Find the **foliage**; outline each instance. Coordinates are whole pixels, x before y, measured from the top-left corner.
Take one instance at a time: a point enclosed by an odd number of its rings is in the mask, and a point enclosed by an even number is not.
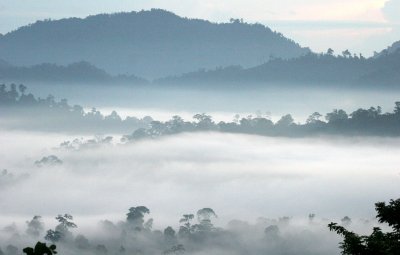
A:
[[[400,51],[375,57],[366,58],[361,55],[353,54],[347,50],[343,51],[342,55],[335,56],[332,49],[328,49],[326,54],[309,53],[296,58],[292,58],[288,59],[271,57],[266,63],[250,68],[244,68],[236,66],[230,66],[206,71],[202,70],[188,73],[182,75],[163,78],[158,81],[159,83],[172,84],[180,84],[191,85],[202,84],[210,86],[220,86],[221,84],[234,85],[240,87],[244,84],[255,86],[265,86],[265,84],[274,84],[278,83],[295,88],[306,86],[329,87],[337,88],[343,86],[349,87],[378,88],[398,88],[400,77],[398,70],[400,66]]]
[[[50,255],[57,254],[56,249],[56,245],[49,245],[51,246],[47,247],[46,243],[37,242],[37,243],[34,248],[28,247],[23,249],[23,252],[27,254],[25,255]]]
[[[71,228],[77,228],[76,224],[72,222],[73,218],[74,217],[68,214],[63,214],[65,215],[59,215],[55,218],[59,223],[54,230],[51,229],[47,231],[47,233],[45,237],[45,239],[54,243],[57,242],[62,241],[66,239],[71,236],[72,236],[71,232],[68,230]]]
[[[144,218],[145,214],[149,214],[151,212],[150,211],[147,207],[143,206],[139,206],[137,207],[131,207],[126,215],[127,215],[127,222],[132,225],[134,229],[139,231],[146,227],[142,224],[144,223]],[[152,224],[152,220],[150,224],[149,222],[150,226]]]
[[[44,225],[42,221],[41,220],[41,216],[34,216],[32,220],[31,221],[27,221],[26,223],[28,227],[26,233],[27,231],[27,234],[32,236],[34,237],[38,237],[44,229]]]
[[[0,117],[15,119],[20,119],[21,122],[10,121],[19,124],[23,123],[28,128],[36,128],[45,131],[51,129],[59,131],[66,130],[74,130],[95,132],[100,130],[104,132],[121,131],[131,132],[133,128],[134,132],[123,137],[124,142],[134,141],[146,138],[154,138],[186,132],[213,131],[271,136],[281,136],[296,137],[326,134],[355,135],[390,136],[400,136],[400,102],[395,102],[393,113],[383,113],[381,107],[371,107],[367,109],[358,109],[349,114],[341,109],[335,109],[324,116],[326,121],[322,120],[322,114],[316,112],[312,113],[304,124],[296,123],[290,114],[285,115],[274,124],[268,117],[256,116],[241,117],[237,114],[231,122],[215,122],[211,116],[204,113],[193,115],[194,121],[187,121],[179,116],[173,116],[171,120],[165,121],[155,121],[149,116],[140,119],[133,117],[128,117],[124,120],[114,111],[109,115],[105,116],[93,107],[90,112],[85,112],[80,105],[70,106],[65,98],[58,102],[50,95],[46,99],[36,98],[31,94],[26,94],[26,89],[23,85],[18,87],[14,83],[8,87],[0,84],[0,104],[3,108],[0,112]],[[112,143],[112,137],[99,137],[85,141],[79,140],[63,143],[62,147],[69,149],[77,149],[81,147],[93,147],[102,144],[108,144]],[[35,118],[39,115],[44,117]],[[4,122],[6,126],[8,122]]]
[[[128,132],[135,128],[139,128],[148,127],[152,119],[148,116],[141,119],[133,117],[128,117],[123,119],[114,111],[108,115],[104,115],[95,108],[85,111],[81,105],[70,105],[66,99],[62,99],[58,102],[51,94],[45,98],[36,97],[31,93],[27,93],[24,85],[11,84],[7,86],[4,84],[0,84],[0,108],[1,106],[0,117],[4,120],[11,119],[11,122],[3,121],[4,125],[13,128],[19,128],[24,127],[48,131],[65,131],[94,132],[106,132],[123,131]]]
[[[385,233],[378,227],[373,228],[373,232],[368,236],[359,235],[348,230],[346,228],[335,223],[331,223],[328,225],[329,229],[344,237],[344,241],[339,244],[343,255],[398,255],[400,250],[400,199],[396,200],[391,200],[387,206],[385,202],[380,202],[375,204],[375,209],[376,207],[378,221],[381,223],[385,223],[392,227],[392,232]]]

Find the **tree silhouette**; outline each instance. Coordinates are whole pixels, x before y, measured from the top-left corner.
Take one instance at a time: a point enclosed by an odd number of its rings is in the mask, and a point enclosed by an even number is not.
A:
[[[327,50],[327,55],[332,56],[333,56],[334,52],[334,50],[330,48]]]
[[[400,102],[395,102],[395,107],[394,112],[396,115],[400,115]]]
[[[351,58],[352,55],[351,54],[349,50],[347,48],[346,50],[342,52],[343,57],[347,58]]]
[[[38,237],[44,229],[44,225],[42,221],[41,220],[41,216],[34,216],[32,220],[31,221],[27,221],[26,223],[28,227],[26,231],[27,234],[32,236],[34,237]]]
[[[74,217],[68,214],[63,214],[65,215],[57,215],[56,220],[60,223],[56,226],[55,230],[48,230],[45,239],[50,241],[54,243],[62,240],[72,235],[70,231],[68,230],[71,228],[76,228],[77,226],[76,224],[72,222],[73,218]]]
[[[150,211],[147,207],[143,206],[139,206],[137,207],[132,207],[130,208],[128,213],[127,214],[127,219],[128,223],[132,225],[135,230],[139,230],[139,231],[144,228],[143,224],[144,222],[144,218],[145,214],[149,214],[151,212]]]
[[[27,255],[50,255],[57,254],[56,249],[56,245],[49,245],[51,246],[47,247],[46,243],[44,243],[38,242],[35,246],[34,248],[28,247],[24,248],[23,251]]]
[[[314,112],[314,113],[310,115],[306,121],[309,124],[314,124],[319,122],[320,121],[319,119],[323,116],[320,113],[316,112]]]
[[[385,202],[380,202],[375,204],[375,208],[377,212],[377,217],[379,222],[388,224],[392,228],[392,232],[385,233],[378,227],[373,228],[372,234],[368,236],[361,236],[346,229],[346,228],[335,223],[330,223],[328,226],[330,230],[335,232],[344,237],[344,240],[340,243],[341,253],[344,255],[398,255],[400,250],[400,199],[395,200],[391,200],[387,206]]]
[[[183,226],[180,226],[179,233],[180,236],[186,236],[190,235],[193,231],[194,230],[192,224],[191,226],[191,222],[194,218],[194,215],[192,214],[186,214],[182,216],[182,218],[178,221],[181,223],[183,223]]]
[[[203,231],[210,231],[213,229],[213,225],[211,219],[212,217],[217,218],[217,216],[213,209],[209,208],[205,208],[198,210],[197,215],[198,220],[200,224],[198,225],[197,226],[198,230]]]

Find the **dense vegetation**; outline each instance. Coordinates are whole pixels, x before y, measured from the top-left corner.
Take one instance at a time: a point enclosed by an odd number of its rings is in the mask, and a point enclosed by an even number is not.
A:
[[[114,84],[122,83],[132,85],[145,84],[149,83],[145,80],[132,75],[124,75],[112,76],[103,70],[99,69],[87,62],[79,62],[70,64],[66,66],[62,66],[47,63],[28,67],[21,67],[13,66],[5,62],[1,63],[0,60],[0,80],[4,82],[12,81],[13,82],[59,82],[71,84],[71,83],[100,84]]]
[[[304,87],[305,85],[315,87],[340,87],[365,88],[369,87],[380,88],[399,88],[400,74],[400,48],[390,48],[375,56],[368,58],[345,51],[340,55],[335,56],[333,50],[329,49],[325,54],[309,53],[298,58],[286,59],[272,57],[264,64],[249,68],[244,68],[240,65],[235,66],[221,67],[214,69],[204,69],[176,76],[171,76],[155,80],[151,82],[133,75],[111,75],[87,62],[82,61],[64,66],[53,64],[42,64],[29,67],[17,67],[0,60],[0,81],[5,82],[61,82],[70,83],[93,84],[159,85],[181,85],[185,87],[222,87],[227,85],[241,87],[245,85],[249,87],[255,86],[275,86],[279,85]]]
[[[214,219],[218,217],[214,210],[210,208],[202,208],[195,214],[189,213],[182,216],[177,222],[177,227],[168,226],[161,230],[153,229],[154,220],[148,217],[150,210],[143,205],[129,208],[125,220],[114,223],[108,220],[101,221],[96,228],[96,232],[92,232],[87,235],[80,233],[78,226],[74,222],[74,217],[68,214],[61,214],[55,217],[57,224],[54,228],[45,231],[46,227],[42,217],[36,216],[26,222],[25,232],[19,232],[11,227],[9,233],[15,235],[9,240],[9,244],[0,241],[0,254],[10,255],[19,254],[23,247],[34,240],[41,240],[34,249],[29,247],[25,248],[24,252],[31,255],[33,251],[52,250],[48,255],[53,255],[56,247],[59,254],[144,254],[148,255],[155,254],[283,254],[313,255],[322,254],[333,255],[337,252],[335,236],[328,231],[326,227],[327,222],[317,218],[313,213],[305,220],[305,224],[298,225],[291,217],[282,217],[278,219],[259,218],[254,225],[244,221],[236,220],[231,221],[225,229],[214,225]],[[324,243],[325,247],[314,245],[310,242]],[[370,226],[371,222],[363,222],[362,226]],[[5,252],[1,252],[1,242],[5,247]],[[49,247],[43,242],[47,242]]]
[[[391,200],[388,205],[383,202],[376,203],[375,205],[377,213],[378,222],[388,224],[392,228],[392,232],[384,233],[380,227],[374,227],[373,232],[369,235],[360,235],[348,230],[343,226],[333,223],[329,224],[330,230],[336,232],[344,237],[344,239],[340,246],[343,255],[396,255],[400,254],[400,199],[395,200]]]
[[[214,210],[210,208],[199,209],[196,214],[184,214],[179,221],[179,226],[177,230],[170,226],[166,227],[163,231],[153,229],[154,219],[145,217],[150,214],[150,210],[144,206],[131,207],[126,215],[126,220],[116,223],[107,220],[100,222],[100,231],[90,237],[80,234],[76,234],[77,225],[73,222],[74,218],[68,214],[59,215],[55,218],[58,223],[54,229],[50,229],[45,232],[45,225],[40,216],[34,216],[31,220],[27,221],[25,233],[14,233],[13,242],[20,243],[22,238],[29,239],[44,240],[52,244],[48,248],[45,243],[38,242],[34,248],[27,247],[23,251],[28,255],[56,254],[56,246],[62,254],[195,254],[307,254],[336,254],[336,249],[326,248],[335,240],[326,229],[326,220],[319,220],[315,214],[310,214],[306,225],[300,225],[301,232],[296,231],[296,225],[290,217],[284,217],[277,219],[270,219],[260,218],[256,224],[252,225],[244,221],[234,220],[229,223],[227,229],[214,226],[213,219],[218,217]],[[372,234],[368,236],[361,236],[345,229],[353,226],[354,222],[347,216],[342,219],[341,224],[331,223],[328,226],[330,230],[344,236],[344,240],[339,244],[343,255],[397,255],[400,247],[399,219],[400,199],[391,201],[388,205],[383,202],[376,204],[378,222],[365,221],[361,224],[365,227],[374,226]],[[0,247],[0,254],[10,255],[18,254],[19,247],[9,243],[4,254]],[[388,226],[392,228],[392,232],[384,232],[380,229]]]
[[[337,135],[360,135],[383,136],[400,136],[400,102],[396,102],[394,112],[383,114],[380,107],[372,107],[368,109],[359,109],[349,114],[340,109],[336,109],[329,113],[325,116],[326,121],[321,120],[322,116],[320,113],[316,112],[310,115],[305,124],[296,124],[290,114],[284,116],[274,124],[270,119],[262,117],[255,117],[249,116],[245,118],[238,118],[232,122],[223,122],[215,123],[210,115],[202,114],[197,114],[194,116],[195,122],[184,121],[181,117],[175,116],[169,121],[163,122],[157,121],[153,121],[148,129],[142,128],[137,130],[132,134],[124,137],[127,141],[145,138],[152,138],[164,135],[168,135],[186,132],[215,131],[233,133],[253,134],[269,136],[287,136],[292,137],[311,136],[328,134]]]
[[[295,86],[313,85],[318,87],[331,85],[336,87],[343,86],[357,86],[362,87],[371,86],[379,88],[385,88],[392,87],[399,88],[400,74],[400,49],[390,53],[383,53],[376,57],[366,58],[361,55],[351,53],[347,50],[342,53],[342,55],[335,56],[333,50],[329,49],[326,54],[320,54],[310,53],[304,56],[292,59],[272,58],[267,63],[254,67],[245,69],[240,66],[233,66],[211,70],[204,70],[188,73],[180,76],[170,77],[158,80],[159,83],[174,84],[207,84],[213,86],[224,84],[237,84],[241,86],[254,83],[259,84],[288,84]]]
[[[44,131],[56,131],[61,132],[65,131],[80,132],[90,132],[91,134],[99,132],[105,133],[116,132],[129,132],[134,129],[148,126],[152,122],[152,117],[145,117],[141,119],[130,117],[123,119],[114,111],[109,115],[105,116],[93,107],[89,112],[85,112],[82,106],[77,105],[71,106],[65,98],[57,102],[54,97],[50,95],[46,98],[37,98],[31,93],[27,94],[25,85],[19,85],[11,84],[9,88],[4,84],[0,86],[0,121],[5,128],[26,129]]]
[[[207,114],[197,114],[193,116],[194,121],[186,121],[179,116],[174,116],[171,120],[163,122],[154,120],[150,117],[139,119],[135,117],[128,117],[123,120],[114,110],[110,115],[104,116],[94,108],[87,113],[80,105],[70,106],[65,98],[57,103],[52,95],[45,99],[37,98],[30,93],[26,95],[26,87],[22,85],[17,86],[13,84],[8,88],[4,85],[0,85],[0,106],[2,110],[0,114],[4,127],[13,128],[25,128],[49,131],[70,131],[111,133],[112,132],[126,133],[135,130],[132,134],[124,137],[125,142],[145,138],[151,138],[188,132],[212,131],[261,135],[270,136],[286,136],[290,137],[311,136],[328,134],[339,135],[400,136],[400,102],[396,102],[393,113],[383,113],[380,106],[367,109],[359,109],[349,114],[338,108],[325,115],[325,122],[322,115],[318,112],[312,113],[304,124],[296,123],[290,114],[284,116],[275,123],[267,117],[257,116],[240,117],[238,114],[232,122],[226,122],[222,121],[217,123]]]

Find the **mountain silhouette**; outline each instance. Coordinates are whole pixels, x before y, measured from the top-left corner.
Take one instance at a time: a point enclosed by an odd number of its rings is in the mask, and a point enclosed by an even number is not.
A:
[[[297,58],[289,59],[274,59],[264,64],[255,67],[247,68],[240,66],[233,66],[208,70],[202,70],[194,72],[190,72],[182,75],[163,78],[156,81],[157,83],[168,84],[210,84],[211,86],[225,84],[230,84],[247,85],[252,83],[257,84],[283,84],[305,86],[303,85],[332,86],[347,86],[351,85],[362,86],[395,87],[399,88],[400,74],[400,50],[389,54],[383,54],[377,57],[365,58],[361,55],[354,55],[350,54],[341,56],[334,56],[330,54],[319,54],[311,53]]]
[[[147,80],[131,75],[111,75],[89,63],[84,61],[74,63],[64,66],[47,63],[25,67],[17,66],[13,66],[4,61],[0,61],[0,82],[56,82],[100,84],[113,83],[136,84],[146,84]]]
[[[298,44],[265,26],[260,24],[249,24],[239,20],[233,20],[229,23],[213,23],[206,20],[182,18],[170,12],[158,9],[153,9],[149,11],[96,15],[85,18],[70,18],[58,20],[49,20],[39,21],[8,33],[0,37],[0,58],[16,66],[28,66],[46,63],[52,63],[62,65],[83,61],[87,61],[111,74],[133,74],[150,79],[196,71],[202,68],[209,69],[221,66],[238,65],[245,67],[252,67],[266,62],[272,57],[289,58],[298,57],[311,51],[307,48],[303,48]]]

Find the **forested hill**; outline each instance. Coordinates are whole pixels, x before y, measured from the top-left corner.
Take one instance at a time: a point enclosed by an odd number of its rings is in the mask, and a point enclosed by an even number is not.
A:
[[[256,83],[265,84],[293,84],[301,86],[307,85],[328,86],[328,85],[337,86],[370,87],[369,86],[381,88],[400,88],[400,50],[388,54],[383,54],[378,57],[365,58],[361,55],[356,55],[346,51],[340,55],[336,56],[331,52],[323,54],[317,54],[311,53],[301,57],[292,59],[285,59],[277,58],[256,67],[246,69],[240,66],[234,66],[223,68],[219,68],[212,70],[202,70],[185,74],[184,75],[165,78],[157,81],[158,83],[185,84],[201,84],[220,85],[224,83],[233,84],[231,83],[244,84]]]
[[[33,24],[22,27],[0,37],[0,58],[15,66],[27,66],[45,63],[51,63],[65,65],[76,62],[86,61],[112,74],[133,74],[150,79],[180,74],[197,70],[201,68],[212,69],[219,66],[240,65],[247,67],[255,66],[268,61],[271,55],[285,59],[301,56],[309,52],[309,48],[303,48],[293,41],[276,32],[260,24],[248,24],[238,20],[232,20],[228,23],[214,23],[204,20],[183,18],[163,10],[153,9],[149,11],[94,15],[84,19],[74,18],[39,21]]]
[[[131,75],[111,75],[87,62],[81,61],[64,66],[46,63],[27,67],[21,67],[13,66],[4,61],[0,61],[0,82],[59,82],[83,84],[116,84],[120,83],[132,85],[147,84],[147,80]]]

